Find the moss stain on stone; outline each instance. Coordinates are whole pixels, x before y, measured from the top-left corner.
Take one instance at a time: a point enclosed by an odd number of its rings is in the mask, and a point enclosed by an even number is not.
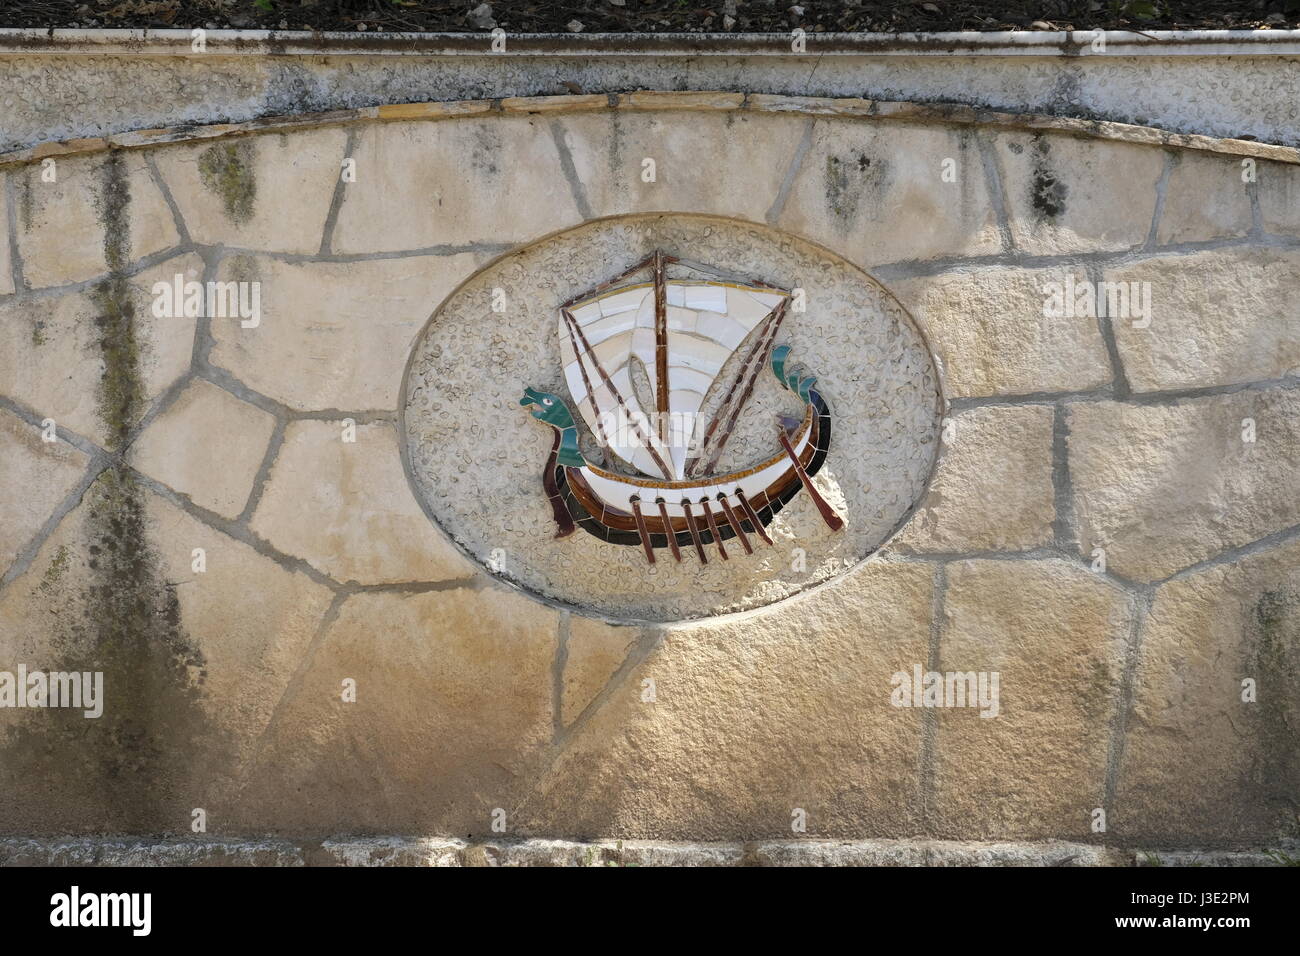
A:
[[[53,557],[42,578],[39,588],[44,594],[50,594],[55,589],[67,570],[69,562],[69,551],[66,545],[60,545]]]
[[[204,185],[219,196],[227,215],[235,223],[245,223],[252,215],[256,197],[256,185],[253,169],[253,147],[249,141],[220,143],[210,147],[201,154],[198,164],[201,179]]]
[[[105,163],[100,209],[106,234],[105,253],[112,272],[93,292],[98,311],[95,321],[103,366],[99,410],[109,430],[109,449],[115,460],[91,485],[81,503],[78,543],[56,550],[37,589],[50,610],[50,627],[57,660],[40,662],[46,669],[103,674],[104,709],[99,719],[86,719],[81,710],[54,709],[10,729],[0,761],[4,792],[16,785],[48,795],[49,804],[83,827],[112,827],[137,832],[184,830],[197,797],[190,786],[194,773],[220,762],[228,746],[208,729],[200,702],[206,671],[204,658],[185,633],[175,584],[164,580],[159,557],[148,536],[147,493],[119,457],[126,449],[131,424],[138,419],[145,397],[130,289],[124,274],[129,240],[126,212],[130,199],[121,158],[114,154]]]
[[[34,216],[34,200],[30,177],[39,174],[34,167],[26,176],[17,179],[19,217],[24,231],[28,233],[31,229]]]
[[[851,222],[857,215],[863,196],[869,189],[879,186],[883,173],[883,167],[879,160],[873,160],[862,153],[843,157],[834,155],[827,156],[823,173],[825,196],[828,208],[836,218],[845,223]]]
[[[1049,147],[1045,138],[1040,135],[1034,137],[1032,150],[1033,160],[1033,168],[1031,182],[1031,204],[1040,218],[1047,219],[1055,219],[1065,213],[1068,188],[1048,165]]]
[[[1257,703],[1244,706],[1256,708],[1257,732],[1253,734],[1257,741],[1247,786],[1258,789],[1270,805],[1279,810],[1289,835],[1300,836],[1300,689],[1300,592],[1279,588],[1264,591],[1253,606],[1248,623],[1247,676],[1256,679]]]

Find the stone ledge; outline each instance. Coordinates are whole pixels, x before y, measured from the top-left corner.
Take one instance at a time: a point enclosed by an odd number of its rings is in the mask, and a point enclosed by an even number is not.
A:
[[[889,840],[839,841],[801,840],[748,843],[675,843],[651,841],[573,841],[538,839],[467,842],[459,839],[383,836],[302,841],[283,839],[175,839],[126,837],[0,838],[0,866],[439,866],[1071,866],[1276,866],[1299,851],[1295,846],[1272,849],[1204,849],[1148,850],[1059,841],[983,843],[935,840]]]
[[[0,155],[0,168],[22,165],[50,157],[64,157],[120,149],[137,149],[171,143],[340,125],[359,121],[382,122],[418,119],[439,120],[486,113],[584,112],[603,109],[644,110],[703,110],[790,113],[837,116],[849,119],[901,121],[1058,132],[1081,137],[1243,156],[1300,165],[1300,149],[1245,140],[1176,133],[1147,126],[1038,114],[1001,112],[953,103],[929,103],[699,91],[685,92],[645,91],[611,95],[549,96],[387,105],[283,116],[270,116],[236,124],[182,125],[39,144]]]

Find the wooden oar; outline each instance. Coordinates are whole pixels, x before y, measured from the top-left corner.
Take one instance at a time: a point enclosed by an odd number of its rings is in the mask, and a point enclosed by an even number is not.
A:
[[[700,501],[707,523],[719,552],[720,556],[724,561],[729,559],[715,520],[714,516],[709,506],[707,498],[702,498]]]
[[[816,490],[783,429],[778,429],[780,442],[790,458],[797,473],[802,482],[804,487],[813,500],[827,525],[834,531],[840,530],[843,526],[843,521],[838,515]]]
[[[769,546],[773,545],[773,540],[769,535],[756,512],[741,489],[737,489],[735,493],[754,530]]]
[[[682,558],[673,528],[666,507],[665,499],[659,498],[657,502],[659,510],[669,545],[674,558],[677,562],[681,562]]]
[[[734,511],[728,502],[725,495],[718,495],[725,516],[734,531],[736,536],[741,542],[747,554],[753,554],[753,549]]]
[[[653,565],[656,561],[648,530],[640,508],[639,498],[633,496],[630,500],[633,511],[638,533],[649,563]]]
[[[681,503],[683,508],[689,530],[696,550],[702,564],[708,564],[707,556],[703,548],[698,528],[689,503],[684,499]]]

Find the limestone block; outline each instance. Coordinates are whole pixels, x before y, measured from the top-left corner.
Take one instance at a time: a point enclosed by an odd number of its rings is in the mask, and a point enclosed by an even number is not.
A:
[[[332,833],[352,831],[453,833],[466,838],[490,836],[493,810],[506,810],[507,835],[516,832],[515,812],[552,733],[552,670],[556,652],[558,612],[507,590],[459,589],[420,594],[368,593],[348,598],[316,649],[267,740],[259,766],[247,780],[241,817],[249,827]],[[342,701],[343,681],[355,681],[355,703]]]
[[[921,747],[919,711],[890,706],[890,675],[927,655],[934,571],[923,563],[873,561],[825,586],[782,604],[779,611],[755,612],[664,630],[659,644],[621,680],[601,707],[576,729],[565,750],[521,810],[520,828],[528,833],[638,839],[788,838],[795,809],[806,810],[809,837],[914,832],[918,824],[918,763]]]
[[[664,113],[621,112],[579,115],[561,119],[560,128],[593,217],[639,212],[670,211],[716,214],[763,223],[778,195],[805,128],[804,121],[792,118],[723,113],[670,112]],[[653,181],[645,180],[652,170]]]
[[[196,255],[175,258],[136,275],[118,280],[106,280],[85,291],[0,304],[0,391],[31,408],[38,416],[53,418],[57,424],[103,444],[120,443],[150,403],[188,369],[193,347],[195,319],[179,317],[154,318],[152,287],[158,281],[172,282],[174,274],[199,276],[202,264]]]
[[[1142,636],[1131,717],[1112,822],[1117,835],[1128,841],[1143,839],[1154,843],[1200,845],[1228,840],[1270,843],[1282,835],[1296,835],[1295,796],[1300,789],[1300,746],[1295,730],[1300,720],[1300,545],[1294,540],[1231,564],[1213,566],[1162,585],[1157,591]],[[1253,682],[1254,700],[1243,700],[1246,679]]]
[[[1163,152],[1149,147],[1044,134],[1006,133],[996,137],[996,149],[1013,241],[1020,252],[1033,255],[1122,250],[1142,245],[1148,238],[1156,201],[1156,188],[1163,169]]]
[[[538,237],[581,221],[546,117],[500,117],[459,120],[453,123],[387,123],[359,130],[356,149],[357,181],[346,185],[333,243],[335,253],[368,253],[476,243],[512,243]]]
[[[1259,204],[1263,229],[1266,233],[1300,237],[1300,166],[1278,163],[1260,162],[1257,167]]]
[[[1240,162],[1230,157],[1203,155],[1183,149],[1172,154],[1175,164],[1168,180],[1156,239],[1160,244],[1198,241],[1247,235],[1252,225],[1251,201]]]
[[[1300,250],[1228,249],[1172,257],[1143,260],[1105,271],[1105,281],[1117,283],[1150,283],[1151,324],[1146,328],[1134,327],[1134,318],[1112,321],[1120,354],[1128,379],[1135,390],[1205,387],[1300,375],[1300,325],[1293,296],[1300,283]]]
[[[1281,389],[1214,396],[1170,405],[1074,404],[1069,407],[1069,464],[1084,554],[1103,547],[1109,569],[1136,579],[1155,580],[1300,522],[1300,473],[1294,468],[1300,440],[1300,392]],[[1254,422],[1255,442],[1243,441],[1247,417]]]
[[[882,263],[949,256],[986,255],[1001,252],[1001,242],[977,138],[971,131],[821,119],[815,122],[811,147],[804,157],[777,225],[829,246],[865,268]],[[945,181],[945,162],[949,160],[955,181]]]
[[[950,398],[1093,389],[1110,381],[1112,374],[1096,317],[1045,314],[1053,284],[1065,291],[1067,276],[1079,282],[1087,277],[1081,269],[1030,269],[993,266],[893,282],[888,286],[922,326],[930,345],[944,366],[946,391]]]
[[[133,466],[188,497],[199,506],[229,518],[235,518],[243,511],[275,425],[274,417],[206,381],[196,378],[163,414],[156,418],[130,449],[129,460]]]
[[[252,530],[281,551],[303,559],[335,580],[371,584],[468,578],[474,571],[472,566],[432,524],[413,497],[402,468],[394,427],[384,423],[355,426],[355,442],[343,441],[344,423],[331,421],[291,421],[251,524]]]
[[[573,615],[569,618],[561,692],[561,726],[568,727],[604,688],[635,647],[640,633],[639,628],[609,625],[593,619]]]
[[[887,547],[906,552],[993,550],[1026,550],[1052,543],[1055,512],[1052,474],[1053,410],[1047,406],[991,406],[972,409],[950,416],[952,441],[945,445],[926,496],[912,518]]]
[[[25,548],[50,517],[59,503],[70,493],[84,474],[88,459],[86,455],[61,440],[48,443],[42,440],[40,429],[0,409],[0,499],[5,505],[0,511],[0,577],[8,569],[21,550]]]
[[[334,409],[343,411],[392,410],[397,406],[403,370],[414,339],[446,295],[473,272],[484,256],[467,253],[449,256],[426,256],[362,262],[291,264],[263,258],[233,257],[222,261],[222,281],[260,281],[261,322],[250,328],[234,317],[213,320],[212,362],[231,371],[250,387],[300,410]]]
[[[938,671],[999,673],[998,716],[982,717],[980,707],[939,707],[935,777],[937,835],[967,839],[1085,838],[1091,835],[1092,810],[1101,805],[1110,735],[1128,633],[1129,601],[1117,586],[1081,565],[1054,561],[965,561],[949,564]]]
[[[230,139],[157,149],[154,154],[159,169],[178,206],[191,237],[201,244],[220,244],[265,251],[310,254],[318,252],[344,157],[346,131],[338,127]]]
[[[31,289],[85,281],[175,245],[179,241],[172,213],[149,173],[142,153],[127,153],[58,159],[52,170],[55,182],[44,181],[50,167],[35,163],[9,173],[14,181],[18,251],[22,261],[24,278]]]

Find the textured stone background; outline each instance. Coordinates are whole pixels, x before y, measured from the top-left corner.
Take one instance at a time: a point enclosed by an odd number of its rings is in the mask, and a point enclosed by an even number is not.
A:
[[[94,723],[62,712],[0,710],[0,829],[11,834],[188,833],[193,807],[205,807],[212,835],[402,833],[484,838],[495,807],[505,811],[510,835],[731,841],[788,838],[793,807],[807,810],[809,837],[1080,841],[1100,845],[1273,845],[1296,836],[1297,720],[1299,327],[1294,304],[1300,249],[1298,166],[1259,160],[1257,182],[1243,182],[1241,157],[1036,131],[814,116],[792,101],[765,138],[773,147],[725,163],[741,98],[644,98],[611,107],[604,97],[513,106],[484,115],[392,125],[343,119],[336,126],[59,159],[59,183],[41,183],[38,162],[1,170],[0,323],[0,664],[104,669],[110,709]],[[821,245],[879,280],[913,315],[943,370],[950,425],[941,461],[914,517],[884,550],[820,588],[765,608],[684,624],[618,626],[524,597],[478,569],[426,518],[401,469],[398,412],[404,363],[436,305],[498,255],[592,218],[671,211],[750,221]],[[175,274],[262,280],[264,321],[252,331],[226,319],[153,320],[149,286]],[[1002,716],[890,707],[890,675],[913,666],[1001,672]],[[1066,276],[1151,282],[1155,312],[1147,329],[1120,318],[1044,319],[1042,284]],[[654,155],[671,190],[647,196],[635,187],[641,155]],[[338,181],[345,156],[359,157],[357,183]],[[956,160],[957,182],[939,181],[940,159]],[[1259,682],[1258,704],[1240,700],[1245,677]],[[609,161],[612,128],[631,163]],[[343,679],[357,680],[357,703],[340,702]],[[58,442],[40,441],[44,419],[55,419]],[[1090,829],[1096,807],[1107,811],[1107,832]],[[206,550],[207,571],[193,572],[193,548]]]

